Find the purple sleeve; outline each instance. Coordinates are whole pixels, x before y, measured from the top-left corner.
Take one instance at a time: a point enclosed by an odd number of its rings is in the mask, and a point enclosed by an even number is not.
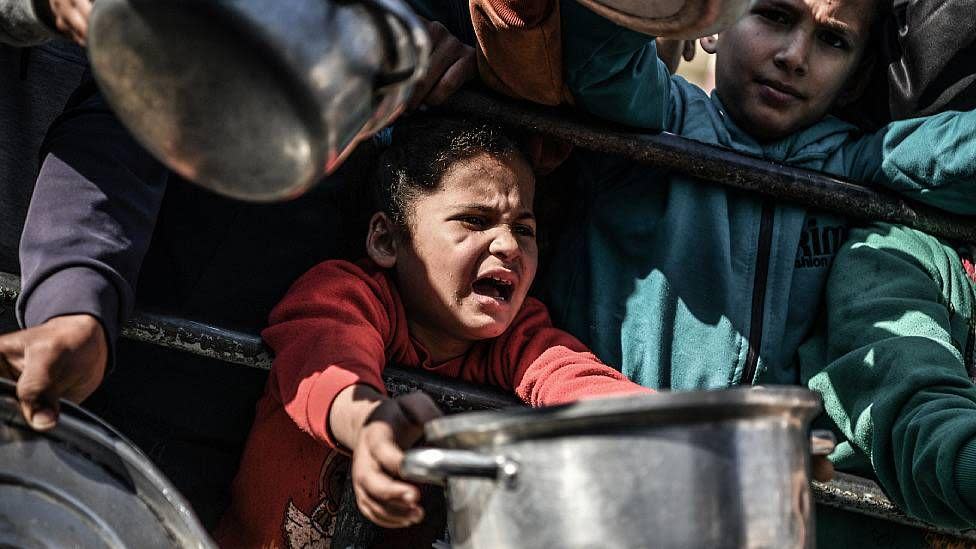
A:
[[[86,312],[100,320],[112,347],[133,306],[135,286],[142,260],[148,247],[166,183],[166,170],[135,142],[117,120],[89,80],[76,92],[65,111],[49,129],[42,152],[43,161],[29,209],[20,245],[22,293],[17,305],[18,320],[25,327],[37,325],[53,317]]]

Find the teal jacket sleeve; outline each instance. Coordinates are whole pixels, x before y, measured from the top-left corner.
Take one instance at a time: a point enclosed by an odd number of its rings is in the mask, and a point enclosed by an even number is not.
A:
[[[874,182],[904,195],[944,210],[964,214],[976,214],[976,131],[976,111],[947,112],[927,117],[893,122],[875,133],[850,143],[847,150],[848,175],[856,180]]]
[[[593,114],[610,121],[648,129],[661,130],[668,128],[671,94],[670,75],[665,65],[658,59],[654,38],[619,26],[585,8],[575,0],[561,0],[564,71],[567,85],[578,106]]]
[[[955,529],[976,527],[976,387],[969,378],[963,353],[972,354],[973,291],[956,253],[925,234],[906,228],[881,225],[854,231],[837,258],[828,282],[827,301],[826,367],[810,379],[808,386],[822,394],[827,414],[851,444],[867,456],[879,482],[889,497],[908,513],[923,520]]]

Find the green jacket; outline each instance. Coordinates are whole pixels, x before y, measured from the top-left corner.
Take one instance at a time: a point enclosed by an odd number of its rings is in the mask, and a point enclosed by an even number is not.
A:
[[[848,242],[842,247],[828,281],[825,298],[825,323],[799,351],[803,381],[823,396],[825,409],[841,441],[832,458],[839,469],[876,479],[889,497],[909,514],[926,521],[953,528],[967,528],[976,525],[976,388],[970,378],[974,363],[974,327],[976,320],[976,292],[955,250],[924,233],[903,227],[880,224],[852,231]]]

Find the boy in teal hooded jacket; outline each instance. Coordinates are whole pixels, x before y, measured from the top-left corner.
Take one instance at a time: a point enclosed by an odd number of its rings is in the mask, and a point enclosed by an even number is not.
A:
[[[589,343],[596,353],[645,386],[678,389],[720,388],[739,383],[808,383],[824,396],[827,413],[840,430],[842,443],[833,457],[839,469],[875,478],[891,498],[911,515],[950,528],[976,525],[976,391],[963,366],[973,361],[973,290],[951,249],[916,231],[894,227],[857,232],[831,278],[828,300],[829,327],[803,347],[802,373],[796,362],[796,349],[814,326],[832,260],[847,239],[846,222],[836,216],[786,205],[644,166],[584,153],[579,167],[586,214],[556,249],[545,289],[554,320]],[[877,184],[944,209],[969,214],[976,212],[976,112],[950,113],[897,122],[869,135],[825,114],[838,101],[856,95],[857,54],[868,29],[855,21],[871,12],[870,2],[755,1],[746,16],[709,48],[717,50],[717,90],[711,96],[664,70],[648,37],[619,28],[569,1],[563,4],[565,68],[577,104],[611,120],[658,129],[776,161]],[[920,532],[823,509],[818,531],[822,546],[920,546]],[[821,71],[840,65],[850,70],[841,81]]]
[[[584,215],[557,245],[542,288],[555,322],[584,340],[603,359],[640,384],[659,389],[705,389],[755,383],[800,383],[795,351],[812,328],[831,261],[847,235],[845,221],[833,215],[792,206],[631,162],[581,152],[577,157]],[[856,97],[856,84],[874,12],[874,0],[756,0],[741,20],[720,35],[717,44],[716,90],[711,96],[668,71],[656,56],[653,38],[614,25],[571,0],[562,2],[564,71],[577,105],[606,119],[674,133],[762,158],[877,184],[930,204],[961,213],[976,213],[976,112],[952,113],[893,123],[874,134],[861,135],[856,128],[826,114],[838,101]]]

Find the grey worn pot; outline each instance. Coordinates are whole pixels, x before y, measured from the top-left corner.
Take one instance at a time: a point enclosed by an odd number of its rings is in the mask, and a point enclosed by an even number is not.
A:
[[[97,0],[91,13],[88,49],[93,72],[110,105],[130,131],[154,155],[179,174],[218,193],[245,200],[266,201],[294,198],[336,168],[359,140],[389,123],[406,103],[416,81],[426,72],[430,46],[423,24],[401,0],[360,0],[351,2],[324,0]]]
[[[541,548],[805,548],[815,546],[809,473],[810,449],[807,425],[821,407],[817,395],[800,387],[657,394],[639,397],[587,401],[555,408],[465,414],[431,421],[426,428],[428,442],[441,448],[410,450],[400,468],[407,479],[447,483],[451,543],[454,548],[499,549],[522,547]]]
[[[0,379],[0,547],[21,547],[25,548],[56,547],[168,549],[207,549],[216,547],[186,501],[144,454],[110,427],[78,407],[62,401],[58,425],[51,431],[40,433],[33,431],[23,420],[12,383]]]

